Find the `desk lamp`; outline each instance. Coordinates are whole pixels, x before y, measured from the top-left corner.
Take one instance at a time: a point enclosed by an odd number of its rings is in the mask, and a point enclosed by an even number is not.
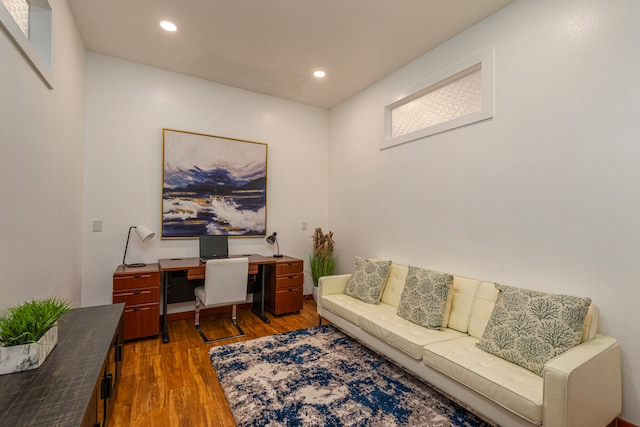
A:
[[[277,239],[277,232],[273,232],[273,234],[269,236],[265,239],[268,244],[272,245],[275,243],[277,246],[277,253],[272,256],[277,257],[283,257],[283,256],[279,251],[279,245]]]
[[[145,243],[152,239],[156,234],[150,230],[146,227],[142,225],[132,226],[129,228],[128,235],[123,258],[122,264],[127,267],[143,267],[147,264],[144,263],[126,264],[125,260],[129,242],[129,239],[131,234],[131,230],[135,229],[136,233],[142,242]]]

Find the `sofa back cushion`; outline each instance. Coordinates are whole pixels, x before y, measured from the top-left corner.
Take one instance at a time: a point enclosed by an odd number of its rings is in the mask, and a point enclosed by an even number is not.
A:
[[[458,276],[454,276],[453,293],[452,303],[447,327],[464,333],[468,332],[469,322],[470,322],[472,305],[474,301],[478,286],[480,282],[477,280]]]
[[[581,343],[589,341],[596,337],[599,321],[599,309],[595,304],[591,303],[587,315],[585,319],[583,332],[581,338]]]
[[[408,266],[394,263],[391,266],[386,284],[383,291],[381,302],[396,307],[399,305],[401,296],[404,288],[408,271]]]
[[[476,294],[472,306],[468,330],[468,334],[478,339],[481,339],[494,307],[498,294],[498,290],[495,288],[495,284],[491,282],[481,282],[478,286]]]

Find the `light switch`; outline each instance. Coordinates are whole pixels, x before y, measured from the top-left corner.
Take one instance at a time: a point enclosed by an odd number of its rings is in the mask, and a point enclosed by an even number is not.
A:
[[[92,231],[95,232],[102,232],[102,220],[93,220],[92,223]]]
[[[305,221],[303,221],[301,225],[301,229],[303,230],[307,230],[307,222]]]

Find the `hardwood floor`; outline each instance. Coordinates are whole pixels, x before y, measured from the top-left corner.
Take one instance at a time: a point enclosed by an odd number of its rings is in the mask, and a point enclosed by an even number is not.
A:
[[[212,347],[317,325],[316,305],[312,300],[305,300],[303,310],[298,314],[291,314],[278,317],[268,314],[271,323],[265,324],[247,308],[238,308],[238,322],[245,333],[245,337],[206,345],[195,330],[193,317],[169,322],[170,343],[165,344],[158,338],[129,342],[125,344],[125,358],[109,426],[114,427],[125,427],[142,425],[165,426],[235,426],[228,404],[208,356],[208,350]],[[230,324],[230,307],[224,313],[201,317],[201,326],[209,338],[233,334],[235,330]]]

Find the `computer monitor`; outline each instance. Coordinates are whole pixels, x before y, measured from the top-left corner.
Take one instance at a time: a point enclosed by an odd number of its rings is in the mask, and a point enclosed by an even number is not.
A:
[[[228,257],[228,235],[204,235],[199,237],[199,243],[200,259],[204,262],[209,259],[224,258]]]

